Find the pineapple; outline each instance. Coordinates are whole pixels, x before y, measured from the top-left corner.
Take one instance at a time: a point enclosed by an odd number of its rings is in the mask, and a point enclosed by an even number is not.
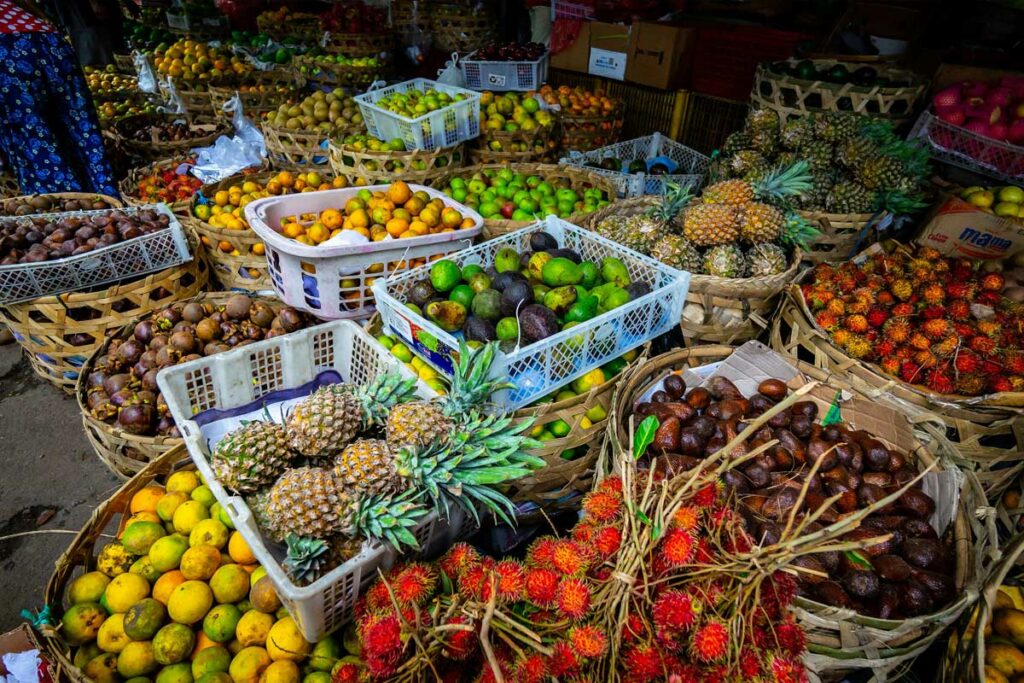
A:
[[[248,493],[272,484],[286,468],[295,455],[289,446],[287,433],[281,425],[267,421],[253,421],[247,423],[218,442],[213,452],[211,460],[212,467],[220,482],[227,488],[239,493]]]
[[[834,159],[841,165],[849,169],[855,168],[875,149],[873,145],[860,138],[854,138],[836,145],[834,152]]]
[[[391,493],[401,488],[401,480],[389,464],[392,454],[386,441],[377,439],[362,439],[349,444],[335,461],[332,473],[336,481],[347,490],[353,491],[358,495]],[[447,431],[440,437],[447,438]]]
[[[858,213],[866,213],[874,210],[876,197],[874,192],[855,182],[849,181],[841,181],[832,186],[827,198],[825,206],[828,211],[841,214]]]
[[[283,567],[294,582],[300,585],[308,585],[324,574],[341,565],[359,553],[362,547],[362,541],[341,536],[326,540],[300,537],[290,533],[285,539],[287,552]]]
[[[795,203],[799,208],[807,210],[818,210],[823,209],[830,190],[833,184],[833,174],[829,172],[814,171],[811,175],[810,188],[800,193],[796,198]]]
[[[811,172],[826,172],[832,169],[834,152],[834,146],[830,143],[818,140],[812,140],[803,146],[800,151],[801,156],[805,159],[810,166]]]
[[[364,386],[344,385],[333,385],[322,387],[295,405],[287,420],[291,448],[310,458],[330,458],[337,454],[361,432],[384,421],[390,409],[415,398],[415,379],[406,379],[396,373],[385,373]]]
[[[709,275],[725,278],[740,278],[746,275],[747,264],[742,251],[737,246],[729,244],[714,247],[705,254],[704,261],[704,270]]]
[[[647,215],[660,223],[666,231],[674,227],[677,220],[684,209],[689,205],[693,198],[693,194],[689,186],[681,186],[674,183],[666,182],[667,192],[662,202],[648,211]]]
[[[755,199],[755,192],[752,184],[743,180],[734,179],[721,181],[708,186],[703,192],[701,199],[704,204],[719,204],[738,205],[747,203]]]
[[[778,238],[785,224],[785,216],[779,209],[771,205],[757,202],[752,202],[742,207],[740,213],[740,233],[742,238],[751,243],[758,243],[774,241]]]
[[[648,254],[654,245],[660,241],[665,233],[665,224],[646,215],[634,215],[626,218],[624,224],[625,232],[620,242],[623,246],[643,254]]]
[[[749,267],[749,277],[772,276],[786,271],[788,263],[785,249],[776,244],[770,243],[754,244],[746,254]]]
[[[780,142],[783,147],[788,150],[795,151],[801,148],[812,139],[814,132],[812,121],[806,117],[789,120],[782,128],[780,134]]]
[[[857,180],[866,188],[870,190],[895,190],[902,189],[901,185],[905,178],[902,162],[897,158],[883,154],[879,154],[865,159],[854,169]]]
[[[683,225],[683,237],[697,247],[705,247],[735,243],[739,238],[738,208],[729,204],[719,203],[706,203],[693,205],[685,211]]]
[[[776,167],[761,178],[753,182],[738,180],[727,180],[712,184],[705,189],[702,195],[702,201],[706,204],[745,204],[758,200],[774,204],[784,204],[789,197],[795,196],[810,187],[810,174],[807,162],[801,161],[787,167]]]
[[[258,527],[265,530],[271,537],[277,537],[267,511],[270,499],[270,493],[271,489],[268,487],[249,494],[244,497],[244,501],[249,508]]]
[[[701,273],[703,269],[703,259],[699,251],[688,241],[684,237],[677,235],[667,235],[652,249],[650,255],[654,258],[674,268],[692,273]]]
[[[848,112],[825,112],[817,116],[814,121],[816,137],[823,141],[834,144],[849,140],[857,135],[859,116]]]
[[[746,127],[750,130],[752,134],[767,131],[777,132],[780,125],[780,119],[775,111],[768,109],[754,109],[748,113],[746,121]]]
[[[776,128],[771,128],[755,132],[751,138],[751,145],[754,150],[769,158],[773,157],[778,152],[779,142],[779,134]]]
[[[749,134],[744,131],[735,131],[727,137],[721,151],[725,157],[731,157],[737,152],[750,149],[751,145],[751,138]]]
[[[749,150],[738,152],[729,158],[728,162],[730,173],[735,176],[742,177],[752,173],[757,174],[766,172],[768,169],[768,161],[760,152]]]

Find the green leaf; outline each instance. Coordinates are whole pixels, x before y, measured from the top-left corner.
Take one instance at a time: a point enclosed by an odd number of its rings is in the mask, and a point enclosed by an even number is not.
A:
[[[641,510],[637,510],[636,513],[637,518],[643,523],[649,526],[653,526],[651,519]]]
[[[842,420],[840,405],[841,392],[837,390],[834,397],[833,401],[821,422],[821,426],[827,426],[841,422]]]
[[[850,563],[862,569],[873,570],[873,566],[866,556],[864,556],[860,551],[852,550],[843,552]]]
[[[657,523],[652,526],[651,533],[651,537],[652,541],[656,541],[661,537],[662,528],[660,523]]]
[[[655,435],[660,423],[656,416],[652,415],[648,415],[637,427],[634,434],[633,447],[633,453],[634,459],[639,459],[645,452],[649,445],[653,442]]]

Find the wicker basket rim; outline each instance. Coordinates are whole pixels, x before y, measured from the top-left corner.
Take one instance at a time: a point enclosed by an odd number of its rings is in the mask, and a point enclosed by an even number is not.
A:
[[[841,84],[836,84],[816,79],[804,79],[787,74],[776,74],[769,71],[766,64],[762,62],[757,69],[757,76],[767,74],[771,80],[811,84],[816,87],[825,87],[830,89],[851,88],[858,92],[896,93],[925,87],[929,80],[909,69],[882,63],[873,68],[881,75],[898,75],[902,77],[908,77],[912,84],[908,86],[857,86],[851,83]],[[847,62],[841,59],[821,58],[815,58],[808,61],[816,62],[826,62],[834,64],[854,64],[857,62]],[[790,58],[782,61],[793,66],[803,59]]]

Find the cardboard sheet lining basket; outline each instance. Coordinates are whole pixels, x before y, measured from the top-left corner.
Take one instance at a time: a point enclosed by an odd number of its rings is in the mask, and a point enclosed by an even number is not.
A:
[[[466,153],[464,144],[432,150],[388,151],[355,150],[349,145],[339,144],[332,138],[328,143],[331,170],[338,176],[343,176],[353,183],[361,179],[368,184],[388,184],[396,180],[402,180],[408,183],[437,187],[452,173],[461,173],[466,160]]]
[[[852,424],[871,431],[876,437],[914,456],[919,468],[936,465],[938,473],[947,470],[952,473],[944,486],[955,486],[961,491],[957,508],[945,511],[953,517],[946,533],[951,539],[956,562],[956,597],[953,602],[933,614],[900,620],[883,620],[860,615],[851,610],[832,607],[798,596],[793,609],[807,636],[808,650],[803,659],[811,681],[826,683],[838,682],[854,669],[869,669],[874,676],[871,681],[894,680],[952,624],[975,599],[986,572],[984,565],[990,557],[992,534],[972,513],[986,503],[978,485],[970,474],[963,478],[948,464],[948,443],[925,446],[915,439],[911,423],[897,407],[881,406],[838,378],[808,364],[775,355],[757,341],[741,346],[745,358],[732,369],[756,367],[761,373],[774,376],[769,368],[772,363],[785,363],[798,373],[791,387],[801,379],[822,382],[807,395],[819,405],[819,412],[830,405],[838,389],[846,396],[841,408]],[[610,452],[620,454],[610,465],[615,470],[631,464],[632,406],[651,384],[672,371],[710,365],[730,358],[738,350],[732,347],[710,345],[668,352],[626,371],[615,395],[608,428]],[[689,387],[713,373],[701,372],[686,379]]]
[[[33,370],[42,378],[70,394],[74,391],[82,366],[105,341],[108,332],[173,301],[194,296],[206,287],[208,273],[205,261],[195,256],[191,261],[131,281],[119,283],[95,292],[79,292],[45,297],[0,307],[0,320],[9,327],[26,353]]]
[[[849,357],[815,326],[798,287],[793,284],[786,296],[772,331],[771,342],[775,350],[840,376],[858,391],[878,401],[898,406],[920,425],[922,439],[936,439],[943,430],[935,429],[940,422],[945,428],[944,436],[956,444],[956,451],[949,457],[961,466],[975,471],[990,501],[994,501],[1024,470],[1024,411],[1020,406],[1021,396],[1017,394],[1000,394],[993,397],[974,398],[938,395],[885,374],[873,365]]]
[[[802,253],[802,260],[815,265],[827,262],[841,262],[847,260],[863,249],[878,241],[879,231],[891,223],[891,216],[886,212],[858,214],[838,214],[816,211],[797,211],[802,216],[813,223],[821,234],[808,242],[808,249]]]

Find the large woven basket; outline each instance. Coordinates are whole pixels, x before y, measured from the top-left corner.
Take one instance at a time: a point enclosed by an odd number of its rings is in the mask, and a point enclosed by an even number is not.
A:
[[[915,114],[917,105],[927,89],[927,82],[910,71],[880,64],[871,65],[881,77],[892,80],[907,80],[910,85],[900,87],[880,86],[859,86],[849,83],[841,85],[819,80],[807,80],[788,75],[774,73],[763,63],[757,67],[751,100],[756,106],[777,112],[782,122],[818,111],[848,111],[890,120],[895,124],[907,123]],[[843,63],[853,71],[864,65],[849,64],[833,59],[812,60],[817,70],[827,69]],[[798,61],[794,59],[786,63],[791,66]]]
[[[208,274],[205,262],[196,256],[192,261],[95,292],[79,292],[45,297],[0,307],[0,320],[10,328],[19,344],[23,347],[36,374],[68,393],[73,393],[82,366],[106,340],[106,335],[130,321],[176,300],[194,296],[205,288]]]
[[[125,133],[129,130],[161,121],[173,121],[184,117],[173,115],[141,115],[120,121],[112,126],[109,130],[117,145],[130,155],[140,160],[144,163],[185,156],[191,149],[210,146],[219,136],[229,131],[223,124],[190,124],[196,135],[180,141],[140,141],[128,138]]]
[[[95,193],[71,192],[63,192],[59,193],[48,193],[44,196],[59,200],[98,200],[106,203],[109,208],[119,208],[125,205],[122,201],[111,196]],[[29,200],[39,195],[23,195],[5,199],[0,202],[0,216],[10,216],[15,215],[13,207],[18,203]],[[52,211],[48,210],[39,212],[40,213],[48,213]]]
[[[557,120],[550,126],[536,128],[532,130],[504,131],[490,130],[481,125],[481,136],[472,142],[468,152],[472,164],[525,163],[529,162],[538,163],[552,162],[557,159],[560,136],[560,125]],[[513,151],[513,145],[525,145],[522,151]]]
[[[22,194],[17,179],[12,176],[4,174],[0,174],[0,197],[8,198],[18,196]]]
[[[311,40],[318,40],[322,33],[317,15],[304,12],[295,12],[287,15],[283,21],[267,13],[262,13],[256,17],[257,28],[261,32],[280,41],[292,41],[305,44]]]
[[[804,261],[816,265],[820,263],[845,261],[863,249],[878,241],[879,236],[875,226],[879,225],[888,215],[885,211],[861,214],[838,214],[816,211],[798,211],[800,215],[815,224],[821,234],[808,243],[808,249],[801,254]]]
[[[394,33],[387,31],[378,33],[329,33],[326,41],[322,46],[325,51],[332,54],[339,54],[352,58],[388,55],[394,46]]]
[[[332,139],[328,144],[331,168],[335,175],[344,176],[352,183],[362,180],[369,184],[385,184],[401,179],[408,183],[437,187],[454,173],[461,173],[466,160],[465,147],[461,144],[452,147],[433,150],[416,150],[399,152],[389,151],[357,151]],[[425,167],[421,171],[413,167],[421,164]]]
[[[620,105],[619,109],[602,117],[581,117],[565,115],[561,116],[561,149],[563,153],[574,151],[585,152],[618,142],[621,135],[625,115],[624,105]]]
[[[272,125],[264,120],[262,127],[270,164],[276,169],[315,170],[327,170],[331,168],[331,159],[327,147],[322,144],[333,137],[320,132],[312,133],[292,131],[282,127]]]
[[[210,85],[204,85],[200,88],[194,88],[192,83],[179,80],[174,80],[174,86],[175,90],[189,117],[194,120],[211,120],[214,116],[215,112],[210,96]],[[170,91],[162,87],[160,88],[166,98]],[[161,81],[161,86],[165,85]]]
[[[429,8],[430,24],[430,32],[434,40],[435,47],[449,53],[454,52],[465,54],[481,48],[494,38],[495,19],[492,13],[485,10],[471,11],[467,8],[454,5],[436,5]]]
[[[325,60],[320,60],[308,55],[300,55],[293,59],[294,63],[301,68],[311,84],[321,87],[334,88],[338,87],[365,90],[376,80],[382,79],[388,68],[387,64],[373,67],[342,64]]]
[[[284,69],[277,69],[268,71],[257,71],[247,77],[243,85],[210,85],[209,96],[213,115],[230,121],[232,114],[224,110],[224,105],[238,93],[243,111],[251,120],[257,120],[265,113],[277,109],[281,104],[297,102],[306,84],[306,78],[292,70]],[[250,89],[269,85],[274,90],[264,91]]]
[[[444,179],[442,184],[447,184],[455,175],[467,178],[480,171],[491,169],[495,170],[508,169],[515,173],[541,176],[544,180],[579,191],[590,188],[599,188],[611,202],[615,202],[617,195],[615,187],[606,177],[583,168],[563,165],[530,163],[497,163],[470,166]],[[522,221],[485,219],[483,230],[483,239],[488,240],[500,237],[533,224],[536,221]],[[589,217],[600,212],[600,210],[592,214],[576,213],[570,216],[565,220],[578,225],[583,224]]]
[[[994,397],[969,398],[934,394],[923,387],[909,384],[886,374],[878,366],[851,358],[831,342],[827,334],[816,327],[798,286],[793,285],[787,293],[771,334],[771,344],[775,350],[841,376],[859,391],[875,399],[899,406],[926,429],[926,436],[935,437],[940,431],[957,445],[952,457],[962,468],[974,470],[990,501],[994,501],[1024,470],[1024,412],[1019,405],[1021,396],[1000,394]]]
[[[106,352],[112,339],[125,337],[131,334],[136,323],[149,317],[156,312],[156,307],[145,314],[126,322],[120,329],[113,332],[92,354],[82,368],[79,380],[74,388],[87,438],[99,459],[113,472],[123,478],[131,478],[149,463],[182,444],[182,438],[166,436],[141,436],[132,434],[112,424],[97,419],[91,415],[86,404],[88,387],[85,380],[94,369],[96,360]],[[201,292],[188,298],[193,301],[218,305],[224,304],[233,292]],[[277,310],[285,306],[278,299],[257,296],[256,300],[265,302]]]
[[[776,275],[748,278],[724,278],[700,274],[692,274],[680,326],[687,344],[709,343],[726,344],[738,344],[755,338],[770,327],[778,309],[780,295],[799,273],[800,251],[793,253],[787,270]],[[588,216],[583,226],[593,231],[601,221],[610,216],[630,216],[642,214],[661,203],[661,197],[642,196],[619,201]]]
[[[902,620],[882,620],[859,615],[852,611],[828,606],[802,597],[797,598],[792,609],[807,635],[808,651],[802,658],[813,683],[834,683],[845,679],[853,670],[868,669],[872,675],[870,681],[880,683],[896,679],[922,653],[945,632],[974,601],[987,571],[984,563],[989,559],[993,540],[989,529],[976,520],[975,513],[987,515],[984,498],[975,479],[967,477],[961,490],[961,499],[950,531],[957,565],[955,575],[958,597],[953,603],[931,615]],[[731,346],[709,345],[671,351],[631,367],[622,378],[613,400],[613,407],[608,426],[609,450],[617,458],[612,467],[622,467],[631,453],[632,407],[646,387],[672,370],[697,367],[725,359],[736,350]],[[953,467],[948,461],[950,442],[925,444],[916,441],[912,444],[899,444],[922,469],[935,463],[939,471]],[[827,385],[828,391],[842,390],[862,401],[870,400],[838,376],[794,359],[793,364],[806,378]]]
[[[188,157],[176,157],[153,162],[146,165],[130,169],[125,177],[118,185],[118,189],[126,204],[133,206],[139,206],[151,203],[143,200],[135,196],[139,186],[140,181],[144,178],[154,174],[159,174],[169,171],[174,171],[187,161]],[[168,204],[169,208],[180,217],[187,217],[190,199],[186,200],[176,201]]]

